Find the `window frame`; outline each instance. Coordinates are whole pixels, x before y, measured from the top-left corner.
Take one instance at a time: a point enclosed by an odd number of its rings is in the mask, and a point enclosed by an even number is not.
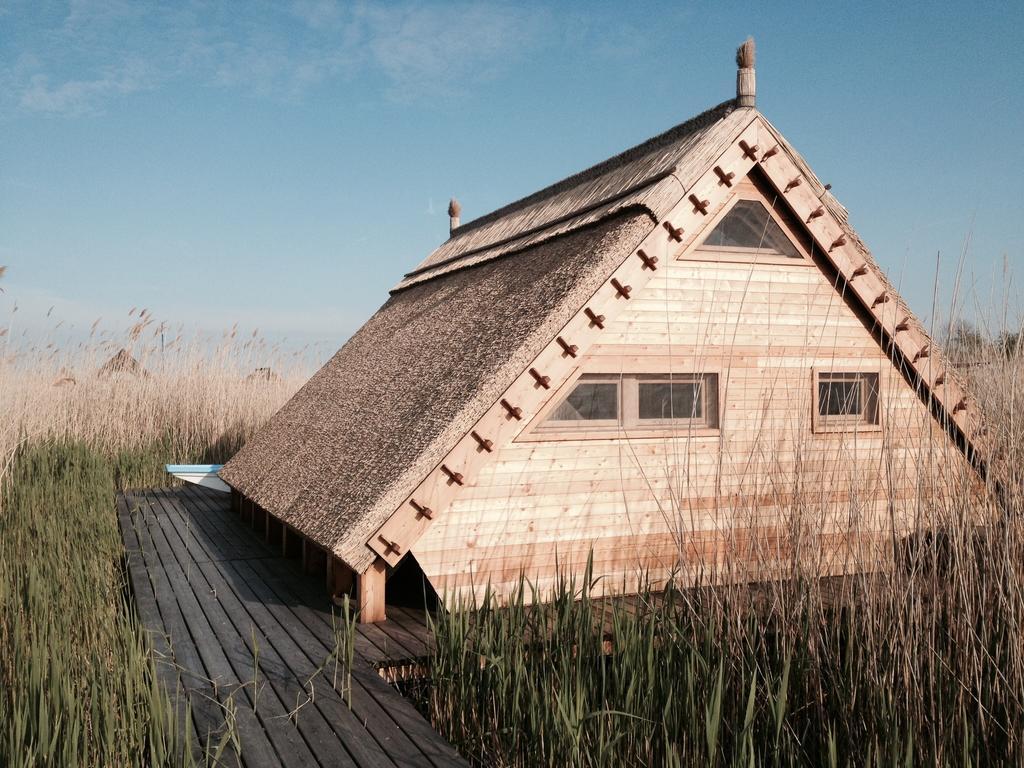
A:
[[[622,422],[626,428],[632,430],[637,429],[667,427],[685,427],[705,430],[710,429],[717,429],[720,421],[719,400],[720,385],[717,372],[707,371],[681,373],[655,374],[639,373],[625,374],[631,377],[631,385],[624,390],[624,402],[629,404],[629,408],[623,408]],[[639,389],[641,384],[704,383],[713,376],[715,380],[715,388],[709,401],[707,388],[702,391],[703,403],[703,415],[700,419],[689,417],[657,418],[653,419],[640,417],[639,408]],[[714,420],[709,418],[714,413]]]
[[[602,430],[616,430],[623,420],[623,387],[619,376],[614,374],[584,373],[574,378],[572,386],[559,393],[553,400],[553,404],[547,413],[541,426],[548,425],[545,429],[556,431]],[[549,418],[563,401],[571,394],[580,383],[614,383],[616,387],[616,409],[617,415],[614,420],[602,419],[554,420]]]
[[[884,379],[879,369],[852,369],[839,366],[812,367],[812,429],[814,433],[820,434],[861,432],[879,432],[882,428],[882,408],[881,401]],[[856,416],[847,415],[829,416],[820,414],[820,387],[822,374],[827,374],[859,379],[862,387],[861,395],[862,401],[866,404],[871,403],[870,391],[865,389],[868,377],[875,377],[876,386],[874,396],[874,421],[868,421],[863,412]]]
[[[745,178],[736,188],[734,195],[722,209],[707,223],[700,237],[693,242],[678,258],[682,260],[709,262],[770,264],[811,267],[815,266],[810,254],[805,246],[804,240],[778,209],[782,201],[778,200],[773,204],[758,188],[751,180]],[[761,203],[798,253],[800,257],[788,257],[754,248],[747,248],[732,246],[704,246],[704,241],[740,200],[755,201]]]
[[[721,373],[716,369],[703,368],[682,373],[657,370],[626,371],[611,374],[597,371],[579,371],[560,387],[517,438],[516,442],[566,441],[604,439],[660,437],[713,437],[719,435],[722,416]],[[644,382],[664,382],[673,379],[691,379],[696,377],[714,377],[716,384],[713,404],[705,400],[704,416],[701,420],[689,419],[639,419],[639,383]],[[613,380],[619,384],[619,418],[615,424],[609,424],[606,419],[595,425],[582,421],[565,421],[551,422],[548,418],[584,377],[595,381]]]

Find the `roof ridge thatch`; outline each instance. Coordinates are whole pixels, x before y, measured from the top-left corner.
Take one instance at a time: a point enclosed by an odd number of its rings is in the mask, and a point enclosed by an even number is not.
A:
[[[737,108],[733,100],[728,100],[644,142],[530,195],[459,227],[401,280],[392,290],[393,294],[451,272],[538,244],[552,236],[586,226],[633,205],[645,206],[656,218],[674,203],[681,188],[688,184],[706,160],[717,157],[727,142],[758,114],[756,110]]]
[[[97,376],[108,376],[113,374],[122,373],[139,376],[148,376],[149,374],[137,359],[131,354],[127,348],[122,347],[97,370]]]
[[[737,108],[735,98],[731,98],[671,128],[596,164],[481,216],[462,224],[451,232],[452,239],[546,198],[572,188],[587,181],[600,176],[615,168],[667,145],[698,128],[717,121]]]

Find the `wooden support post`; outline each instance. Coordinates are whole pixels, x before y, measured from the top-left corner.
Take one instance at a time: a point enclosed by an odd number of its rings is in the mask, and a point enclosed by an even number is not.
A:
[[[326,551],[320,547],[307,540],[304,540],[304,573],[311,575],[318,575],[325,571],[328,558]]]
[[[267,543],[272,546],[282,546],[284,524],[272,515],[268,515],[268,522],[266,536]]]
[[[334,603],[340,603],[344,596],[349,593],[353,586],[355,575],[351,569],[336,557],[332,555],[329,558],[327,567],[328,577],[327,589]]]
[[[378,556],[368,570],[357,577],[357,607],[360,623],[374,623],[384,621],[386,617],[385,588],[387,566],[384,560]]]
[[[303,557],[303,545],[304,537],[285,525],[282,538],[282,555],[287,558],[300,559]]]

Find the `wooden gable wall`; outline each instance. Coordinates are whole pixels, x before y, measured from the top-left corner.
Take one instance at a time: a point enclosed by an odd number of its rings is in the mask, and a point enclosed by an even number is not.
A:
[[[438,593],[451,599],[489,584],[502,596],[513,590],[522,572],[543,590],[553,585],[556,568],[579,575],[591,552],[601,590],[631,590],[647,577],[661,582],[678,568],[683,582],[756,578],[770,570],[791,567],[794,553],[818,572],[846,572],[884,563],[892,551],[892,533],[906,531],[915,519],[940,507],[954,486],[975,481],[967,462],[872,335],[872,321],[841,295],[824,260],[812,257],[809,241],[766,185],[736,184],[736,195],[761,198],[773,209],[806,258],[760,263],[690,247],[677,259],[669,259],[579,360],[578,370],[515,441],[504,444],[414,546],[413,552]],[[537,423],[582,373],[718,373],[720,429],[676,436],[657,430],[611,435],[536,432]],[[881,426],[843,434],[814,432],[814,370],[879,372]]]

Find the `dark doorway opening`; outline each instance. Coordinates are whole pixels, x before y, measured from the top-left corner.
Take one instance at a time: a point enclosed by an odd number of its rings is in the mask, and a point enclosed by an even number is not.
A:
[[[415,609],[425,609],[432,612],[437,610],[440,603],[437,594],[413,555],[408,552],[390,574],[386,584],[386,604]]]

